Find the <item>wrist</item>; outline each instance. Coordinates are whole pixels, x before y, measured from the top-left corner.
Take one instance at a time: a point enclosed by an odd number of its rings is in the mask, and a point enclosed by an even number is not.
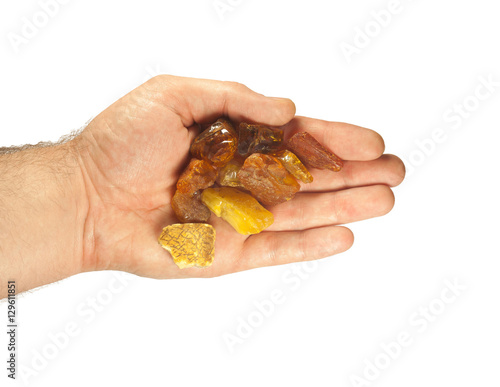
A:
[[[46,147],[35,147],[14,153],[0,156],[0,212],[0,266],[2,274],[16,281],[20,292],[59,280],[83,271],[83,233],[88,205],[81,173],[72,141],[64,144]]]

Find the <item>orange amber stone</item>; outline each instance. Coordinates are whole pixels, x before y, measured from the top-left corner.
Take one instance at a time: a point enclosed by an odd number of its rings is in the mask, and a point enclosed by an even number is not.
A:
[[[276,157],[291,174],[296,178],[300,180],[305,183],[310,183],[313,181],[313,177],[307,169],[295,154],[288,150],[284,150],[273,153],[272,156]]]
[[[263,125],[255,125],[244,123],[239,124],[239,134],[238,153],[241,155],[248,155],[254,153],[269,153],[277,150],[281,146],[283,139],[283,130],[270,128]]]
[[[236,159],[232,159],[232,160],[219,170],[218,175],[216,181],[220,186],[239,187],[244,187],[239,180],[237,174],[241,168],[243,164],[243,162]]]
[[[264,205],[275,205],[289,200],[294,197],[295,193],[299,191],[300,185],[281,163],[278,159],[269,155],[254,153],[246,159],[243,166],[238,173],[238,178],[245,188],[250,191],[255,198]]]
[[[286,147],[298,156],[300,160],[309,166],[321,169],[329,169],[336,172],[340,171],[343,166],[343,161],[337,156],[322,145],[311,135],[307,132],[299,132],[292,136],[288,141]]]
[[[204,190],[202,194],[202,200],[216,216],[221,217],[233,226],[237,232],[244,235],[255,234],[260,232],[271,225],[274,221],[273,214],[267,210],[253,197],[235,188],[227,187],[209,188]]]
[[[177,190],[172,198],[171,205],[178,220],[182,223],[203,223],[208,221],[211,215],[210,210],[201,202],[201,191],[197,191],[191,194],[182,193]]]
[[[198,190],[207,188],[214,184],[217,176],[217,170],[208,162],[204,160],[192,159],[189,164],[181,175],[177,183],[177,191],[184,193],[191,194]]]
[[[237,134],[232,124],[229,120],[220,117],[218,120],[196,137],[191,147],[190,152],[196,158],[205,160],[211,163],[217,167],[220,167],[224,165],[232,159],[237,149],[238,143]]]

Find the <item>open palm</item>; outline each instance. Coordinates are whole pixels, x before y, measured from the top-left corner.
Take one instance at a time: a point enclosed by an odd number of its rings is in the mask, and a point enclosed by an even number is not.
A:
[[[79,151],[89,204],[89,209],[84,231],[84,270],[120,270],[155,278],[208,277],[264,266],[322,258],[347,250],[354,243],[351,230],[337,225],[385,214],[393,207],[394,197],[389,187],[399,184],[404,176],[404,166],[396,156],[383,155],[384,145],[382,138],[373,131],[347,124],[295,117],[295,107],[290,100],[265,97],[240,84],[160,75],[147,82],[119,100],[96,117],[75,141]],[[158,245],[157,240],[162,228],[177,221],[170,205],[177,179],[189,160],[189,146],[199,131],[199,124],[208,123],[223,115],[238,121],[243,120],[284,127],[286,139],[295,132],[306,130],[346,161],[344,169],[340,173],[311,169],[315,182],[304,186],[293,200],[270,208],[275,216],[275,223],[263,233],[250,236],[238,235],[229,224],[213,215],[210,220],[217,233],[214,264],[207,268],[178,269],[167,252]]]

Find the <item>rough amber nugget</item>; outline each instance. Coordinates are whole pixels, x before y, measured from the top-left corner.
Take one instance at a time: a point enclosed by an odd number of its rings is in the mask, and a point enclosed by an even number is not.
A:
[[[177,191],[184,193],[193,193],[198,190],[207,188],[214,184],[217,176],[217,170],[208,162],[204,160],[192,159],[181,175],[177,183]]]
[[[197,191],[191,194],[187,194],[176,191],[176,192],[172,199],[171,205],[178,220],[182,223],[203,223],[209,220],[211,213],[209,209],[201,202],[201,191]]]
[[[230,223],[237,232],[244,235],[255,234],[260,232],[271,225],[275,221],[272,213],[267,210],[253,197],[235,188],[227,187],[209,188],[204,190],[202,194],[202,201],[214,214]]]
[[[190,150],[191,154],[196,158],[205,160],[211,163],[217,167],[220,167],[224,165],[232,159],[235,152],[236,152],[238,143],[237,134],[231,122],[224,118],[220,118],[214,123],[195,138]]]
[[[322,145],[311,135],[307,132],[299,132],[290,138],[286,146],[289,149],[299,157],[299,159],[309,166],[321,169],[329,169],[336,172],[340,171],[343,166],[343,161],[337,156]]]
[[[170,252],[175,263],[181,269],[194,266],[199,267],[203,267],[210,266],[214,259],[215,235],[215,230],[210,224],[194,223],[189,223],[185,224],[174,224],[164,228],[159,238],[159,242],[162,247]]]
[[[300,180],[305,183],[310,183],[313,181],[313,177],[307,169],[295,154],[288,150],[284,150],[273,153],[272,156],[276,157],[291,174],[296,178]]]
[[[254,153],[269,153],[277,150],[281,146],[283,139],[283,130],[270,128],[263,125],[255,125],[244,123],[239,124],[239,137],[238,150],[239,154],[245,156]]]
[[[243,166],[238,173],[238,178],[246,189],[250,191],[255,198],[264,205],[273,205],[281,203],[291,199],[300,188],[299,184],[293,176],[286,169],[279,160],[272,156],[263,154],[255,153],[248,157],[245,161]]]
[[[243,164],[240,160],[232,159],[231,161],[219,170],[218,175],[216,181],[220,186],[239,187],[244,187],[239,180],[237,174],[241,168]]]

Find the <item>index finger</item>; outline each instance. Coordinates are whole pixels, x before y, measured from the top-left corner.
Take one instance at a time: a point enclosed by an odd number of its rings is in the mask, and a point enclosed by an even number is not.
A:
[[[328,149],[332,151],[343,160],[356,160],[360,161],[377,159],[383,154],[385,147],[383,138],[375,131],[354,125],[340,122],[333,122],[310,118],[306,117],[296,116],[287,124],[283,127],[285,130],[285,139],[289,138],[294,134],[298,132],[307,131],[317,140]]]

